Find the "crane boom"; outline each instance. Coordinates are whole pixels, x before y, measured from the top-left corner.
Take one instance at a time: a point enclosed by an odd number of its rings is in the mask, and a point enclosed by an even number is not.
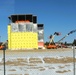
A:
[[[68,36],[73,33],[76,32],[76,29],[71,31],[58,41],[59,42],[63,40]]]
[[[54,34],[50,40],[50,44],[51,43],[55,42],[53,40],[55,36]]]
[[[54,43],[54,41],[53,41],[55,36],[58,36],[62,34],[58,32],[56,32],[52,35],[50,35],[50,43]]]

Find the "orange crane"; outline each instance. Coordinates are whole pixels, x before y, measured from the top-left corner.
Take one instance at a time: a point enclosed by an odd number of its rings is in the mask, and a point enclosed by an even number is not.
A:
[[[57,36],[61,35],[61,33],[57,32],[55,32],[53,36],[52,34],[49,38],[50,38],[50,42],[49,43],[46,47],[48,49],[57,49],[57,45],[55,45],[54,41],[54,37]]]

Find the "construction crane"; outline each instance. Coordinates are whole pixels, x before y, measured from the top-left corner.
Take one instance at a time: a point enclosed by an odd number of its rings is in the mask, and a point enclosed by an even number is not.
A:
[[[58,41],[58,43],[59,43],[65,39],[66,37],[75,32],[76,32],[76,29],[71,31]]]
[[[61,33],[57,32],[55,32],[52,36],[51,34],[49,38],[50,38],[49,46],[48,44],[46,47],[48,49],[57,49],[57,47],[54,42],[54,37],[57,36],[61,35]]]
[[[60,44],[58,46],[58,47],[67,48],[67,46],[60,42],[62,41],[68,36],[73,33],[76,32],[76,28],[75,30],[73,30],[68,33],[56,43]]]
[[[61,35],[61,33],[57,32],[56,32],[52,35],[50,35],[49,39],[50,37],[50,43],[54,43],[54,37],[57,36]]]

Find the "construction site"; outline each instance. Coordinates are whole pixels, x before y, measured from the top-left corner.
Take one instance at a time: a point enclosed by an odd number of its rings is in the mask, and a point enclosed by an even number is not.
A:
[[[62,34],[59,32],[54,32],[54,34],[49,36],[49,43],[46,45],[44,42],[44,33],[45,35],[44,30],[44,24],[41,24],[37,23],[37,16],[32,14],[19,14],[15,15],[10,15],[8,18],[10,23],[8,24],[7,28],[8,32],[7,30],[8,36],[8,38],[6,42],[0,43],[0,49],[2,49],[5,45],[7,49],[10,50],[19,50],[34,49],[53,49],[62,48],[66,48],[68,47],[61,42],[66,38],[66,37],[75,32],[76,32],[76,30],[73,30],[71,31],[62,38],[57,42],[54,42],[54,38],[55,36],[59,36]]]
[[[32,14],[16,14],[14,15],[10,15],[8,18],[10,23],[9,23],[7,27],[8,39],[7,38],[6,42],[1,42],[0,45],[0,74],[3,75],[62,75],[60,74],[67,75],[75,75],[76,67],[75,69],[76,63],[76,59],[75,54],[76,56],[76,51],[75,46],[70,45],[70,47],[62,42],[66,37],[75,32],[76,32],[76,30],[73,30],[68,33],[57,42],[54,41],[55,36],[59,36],[58,37],[62,34],[59,32],[54,32],[54,34],[50,35],[49,38],[49,42],[46,44],[45,45],[44,38],[44,27],[45,27],[43,23],[42,24],[38,23],[37,22],[37,16]],[[4,64],[4,69],[3,67]],[[5,60],[4,58],[5,56]]]

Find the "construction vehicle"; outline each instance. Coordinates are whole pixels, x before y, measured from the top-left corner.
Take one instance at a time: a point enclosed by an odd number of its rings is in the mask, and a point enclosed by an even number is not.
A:
[[[54,44],[49,44],[49,45],[45,47],[48,49],[57,49],[57,46]]]
[[[67,46],[60,41],[62,41],[68,36],[73,33],[76,32],[76,28],[75,30],[73,30],[68,33],[56,43],[54,43],[54,38],[57,34],[58,37],[60,34],[59,32],[55,32],[54,35],[50,35],[50,36],[49,39],[50,37],[50,41],[49,44],[45,47],[48,49],[52,49],[63,48],[67,48]]]
[[[45,47],[48,49],[57,49],[58,46],[54,43],[54,38],[55,36],[59,36],[61,34],[59,32],[55,32],[52,36],[51,34],[50,37],[49,36],[50,40],[49,44]]]
[[[1,41],[0,46],[0,50],[1,50],[6,46],[2,45],[2,43]]]
[[[2,47],[2,42],[0,42],[0,50],[2,50],[3,46]]]
[[[3,50],[5,47],[6,46],[0,46],[0,50]]]
[[[7,42],[1,42],[0,45],[0,50],[4,50],[8,48],[8,40],[5,41]]]

